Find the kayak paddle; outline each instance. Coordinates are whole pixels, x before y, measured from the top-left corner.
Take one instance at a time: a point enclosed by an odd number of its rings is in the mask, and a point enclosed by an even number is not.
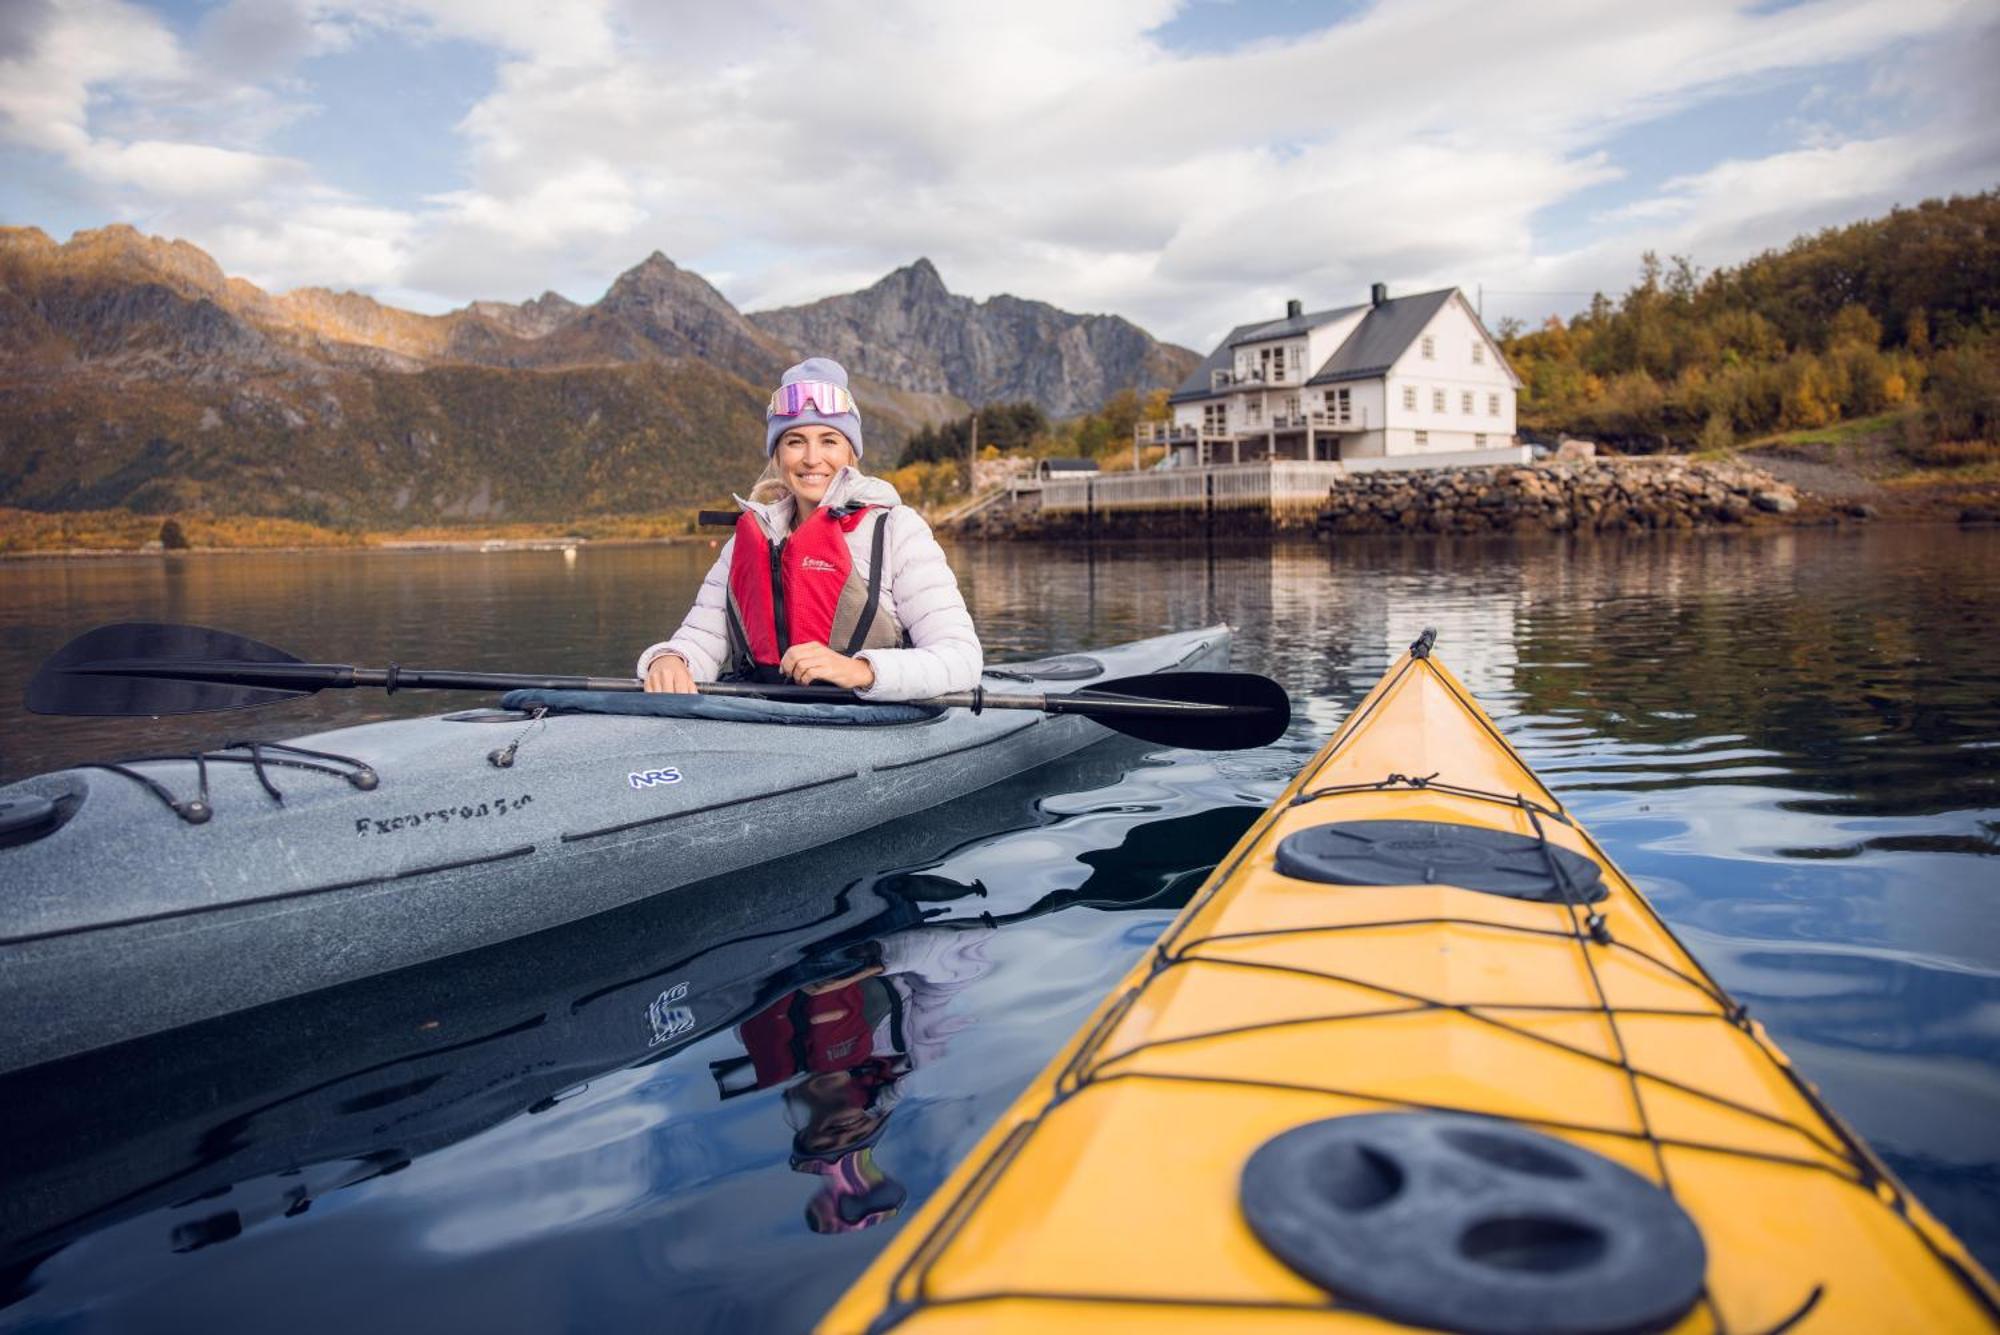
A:
[[[225,631],[176,623],[120,623],[85,632],[48,659],[28,683],[27,709],[43,715],[156,716],[254,707],[335,688],[498,690],[524,689],[638,692],[644,685],[634,678],[506,673],[309,663],[273,646]],[[1076,692],[996,694],[980,688],[902,704],[1078,714],[1141,740],[1196,749],[1225,750],[1265,746],[1282,735],[1290,720],[1290,699],[1276,681],[1248,673],[1187,672],[1112,679]],[[869,705],[849,691],[835,686],[725,682],[699,684],[702,695]]]

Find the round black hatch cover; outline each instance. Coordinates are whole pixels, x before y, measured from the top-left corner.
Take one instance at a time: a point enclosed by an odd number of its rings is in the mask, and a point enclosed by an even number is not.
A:
[[[1005,679],[1060,681],[1085,680],[1102,675],[1105,669],[1101,661],[1088,655],[1068,654],[1022,663],[1008,664],[987,669],[983,675]]]
[[[1689,1310],[1704,1290],[1705,1245],[1693,1221],[1668,1193],[1607,1157],[1501,1119],[1442,1113],[1387,1113],[1337,1117],[1291,1129],[1259,1147],[1240,1178],[1240,1203],[1247,1223],[1263,1244],[1298,1273],[1346,1302],[1400,1322],[1483,1335],[1569,1335],[1663,1329]]]
[[[1546,849],[1532,837],[1482,827],[1442,822],[1374,820],[1322,824],[1294,833],[1279,842],[1276,866],[1283,875],[1322,883],[1378,886],[1387,885],[1442,884],[1537,902],[1565,902],[1566,897],[1550,864],[1550,856],[1568,882],[1570,902],[1589,903],[1607,896],[1596,861],[1552,844]]]
[[[30,836],[51,830],[58,822],[58,807],[50,800],[33,794],[22,794],[0,800],[0,838],[11,836]]]

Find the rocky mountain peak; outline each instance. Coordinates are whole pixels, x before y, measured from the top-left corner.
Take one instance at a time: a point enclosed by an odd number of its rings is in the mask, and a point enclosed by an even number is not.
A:
[[[231,285],[218,264],[207,253],[186,241],[148,236],[126,223],[75,232],[69,241],[56,248],[56,262],[73,276],[128,282],[163,282],[185,293],[225,301]]]
[[[1030,399],[1056,418],[1094,410],[1122,387],[1148,389],[1175,384],[1200,360],[1194,352],[1156,341],[1142,329],[1116,317],[1073,314],[1046,304],[999,296],[983,302],[949,292],[934,263],[921,257],[861,291],[795,307],[756,313],[749,318],[760,328],[807,354],[832,356],[851,369],[900,389],[952,395],[973,404]]]
[[[891,272],[876,284],[875,288],[893,288],[911,297],[928,300],[948,300],[951,295],[935,265],[926,257],[921,257],[915,261]]]

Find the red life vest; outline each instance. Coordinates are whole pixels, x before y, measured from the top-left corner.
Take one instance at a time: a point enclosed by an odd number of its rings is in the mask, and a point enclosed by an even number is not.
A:
[[[781,998],[739,1026],[739,1037],[752,1061],[759,1089],[805,1073],[822,1073],[862,1066],[873,1054],[873,1033],[866,1017],[861,984],[854,983],[817,995],[800,990]]]
[[[887,519],[884,507],[859,506],[835,510],[820,507],[789,535],[773,544],[755,515],[747,512],[737,520],[728,581],[728,601],[731,659],[726,677],[775,681],[784,652],[793,644],[817,641],[851,657],[865,648],[891,648],[903,643],[902,627],[880,607]],[[861,526],[873,515],[866,575],[860,575],[857,547]]]

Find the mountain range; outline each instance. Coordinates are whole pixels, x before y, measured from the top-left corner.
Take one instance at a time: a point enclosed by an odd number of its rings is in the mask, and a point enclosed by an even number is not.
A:
[[[1006,295],[980,302],[948,291],[934,266],[922,259],[855,293],[746,316],[699,275],[656,253],[620,275],[600,299],[585,306],[552,292],[526,302],[479,301],[442,315],[415,314],[355,293],[309,288],[275,295],[227,274],[200,248],[113,225],[58,243],[36,228],[0,228],[0,503],[40,510],[116,508],[277,515],[335,524],[392,525],[457,520],[557,520],[590,514],[648,513],[718,497],[755,476],[764,402],[783,367],[807,355],[831,355],[849,367],[865,417],[870,465],[886,467],[911,431],[989,402],[1031,399],[1056,418],[1090,410],[1121,388],[1175,384],[1199,359],[1115,316],[1074,314]]]

